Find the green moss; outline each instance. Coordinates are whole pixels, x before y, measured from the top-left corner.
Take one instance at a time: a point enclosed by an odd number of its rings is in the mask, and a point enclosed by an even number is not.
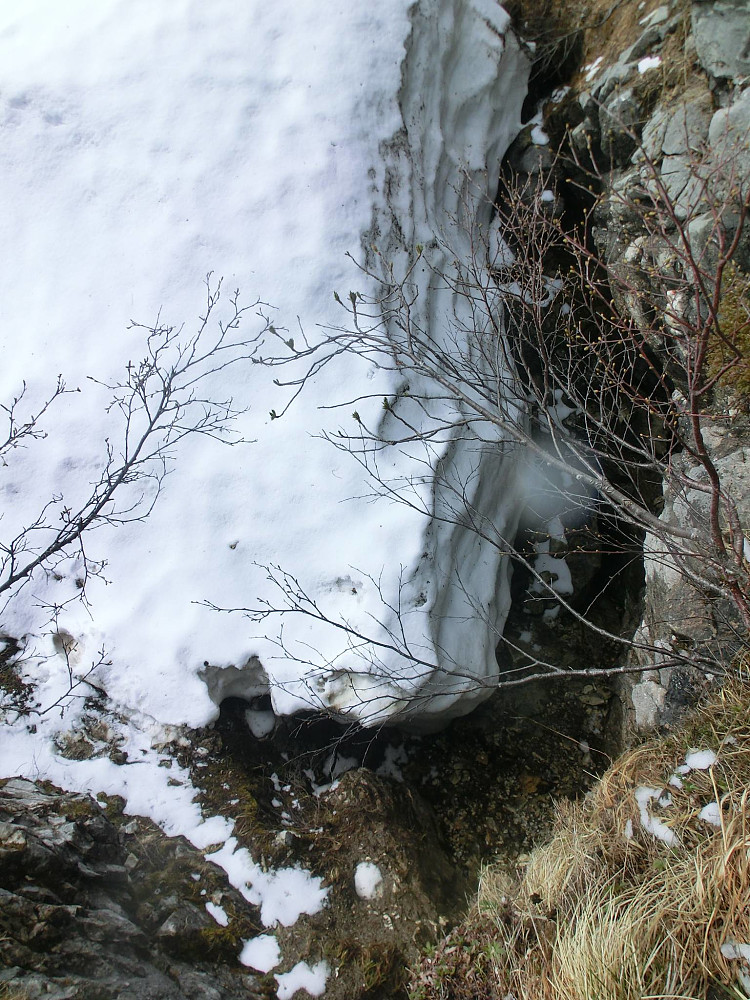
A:
[[[125,818],[123,812],[126,803],[124,797],[117,795],[108,795],[100,792],[97,797],[98,801],[106,803],[104,808],[104,812],[107,818],[116,825],[123,822]]]
[[[390,943],[378,942],[363,945],[355,939],[338,940],[332,949],[327,952],[326,957],[333,968],[346,968],[353,976],[355,982],[362,990],[358,995],[359,1000],[372,1000],[386,996],[393,1000],[406,995],[405,988],[407,973],[407,964],[401,951]]]
[[[497,939],[497,928],[488,921],[476,920],[462,928],[458,928],[449,935],[435,948],[425,953],[418,967],[412,971],[408,992],[408,1000],[475,1000],[479,997],[497,997],[494,967],[502,945]]]
[[[729,392],[733,403],[747,412],[750,408],[750,277],[731,261],[723,272],[717,327],[712,336],[708,354],[707,373],[710,378],[719,376],[718,385]]]
[[[77,797],[66,803],[64,814],[68,820],[73,820],[93,817],[100,813],[100,809],[92,800],[87,797]]]

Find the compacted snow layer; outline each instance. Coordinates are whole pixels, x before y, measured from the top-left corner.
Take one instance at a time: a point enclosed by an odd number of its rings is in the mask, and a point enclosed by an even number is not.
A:
[[[224,277],[225,294],[238,285],[248,305],[258,296],[283,339],[316,338],[318,328],[341,320],[332,292],[368,287],[346,256],[375,240],[396,264],[439,231],[459,253],[473,224],[485,225],[500,158],[519,126],[527,66],[495,0],[420,0],[409,17],[410,0],[385,0],[378,4],[235,1],[20,0],[0,8],[0,231],[4,253],[0,292],[4,349],[0,399],[8,402],[26,380],[30,412],[62,374],[71,390],[43,420],[49,435],[9,454],[1,479],[4,538],[30,522],[53,495],[72,507],[98,476],[108,438],[116,450],[123,431],[105,389],[88,379],[113,380],[144,355],[143,333],[127,323],[161,320],[192,333],[205,304],[202,282],[209,270]],[[206,387],[246,411],[236,428],[250,443],[230,449],[196,436],[183,443],[154,510],[143,523],[101,528],[88,539],[87,558],[106,561],[103,579],[89,580],[86,605],[74,600],[81,561],[61,565],[55,577],[37,576],[4,611],[4,630],[32,637],[30,648],[48,658],[37,676],[85,672],[101,658],[93,678],[122,712],[166,723],[200,726],[214,719],[221,696],[270,694],[278,714],[323,704],[372,722],[400,714],[443,720],[467,710],[493,687],[495,638],[507,611],[508,587],[501,555],[464,529],[434,522],[404,505],[372,501],[359,464],[319,437],[350,419],[350,409],[320,409],[353,398],[364,423],[379,425],[383,400],[399,390],[397,378],[353,357],[326,366],[281,418],[290,393],[273,382],[281,370],[249,364],[224,372]],[[384,651],[375,665],[338,630],[298,614],[289,616],[280,649],[276,619],[253,625],[241,615],[220,615],[199,602],[242,608],[281,598],[261,566],[273,562],[293,574],[329,617],[382,641],[396,622],[384,606],[402,600],[407,634],[425,669]],[[450,440],[431,454],[450,485],[471,483],[469,500],[504,533],[511,533],[522,501],[514,462]],[[458,306],[424,272],[418,309],[439,337],[446,336]],[[388,471],[394,483],[411,476],[414,456],[394,448]],[[428,503],[440,511],[445,488],[428,480],[421,488]],[[248,334],[264,324],[252,312],[245,320]],[[289,350],[274,338],[264,353]]]

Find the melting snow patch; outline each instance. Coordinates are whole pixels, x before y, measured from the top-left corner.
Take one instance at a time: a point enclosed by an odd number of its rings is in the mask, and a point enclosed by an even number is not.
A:
[[[220,926],[224,927],[228,926],[229,920],[227,913],[221,906],[209,901],[205,903],[205,907],[208,912]]]
[[[701,809],[698,815],[698,818],[716,827],[721,827],[721,810],[719,804],[715,801],[709,803]]]
[[[408,756],[403,745],[396,747],[390,745],[386,747],[383,761],[377,769],[376,773],[381,776],[390,777],[398,781],[404,780],[402,771],[398,765],[407,763]]]
[[[638,72],[642,74],[653,68],[660,66],[662,61],[660,56],[648,56],[641,59],[638,63]]]
[[[730,939],[721,946],[721,952],[724,957],[730,960],[740,959],[744,963],[737,972],[737,978],[747,996],[750,996],[750,944],[738,942]]]
[[[362,862],[357,865],[355,873],[354,880],[355,890],[359,898],[369,900],[376,898],[382,895],[383,887],[383,876],[378,866],[370,862]]]
[[[737,942],[730,939],[725,944],[721,946],[721,952],[724,957],[731,960],[736,959],[741,959],[750,964],[750,944]]]
[[[4,130],[0,216],[6,243],[23,247],[0,272],[4,328],[27,331],[0,369],[0,399],[7,403],[33,371],[28,400],[61,373],[87,392],[59,401],[49,441],[20,455],[5,482],[3,525],[10,537],[55,495],[74,505],[98,474],[95,462],[108,435],[116,452],[123,447],[107,384],[119,380],[139,345],[125,328],[131,316],[185,325],[186,338],[207,306],[200,282],[210,268],[233,283],[213,317],[226,323],[235,281],[272,305],[274,322],[325,331],[341,320],[331,292],[355,279],[366,294],[378,288],[347,262],[346,252],[359,259],[363,237],[377,221],[386,255],[449,231],[469,200],[477,202],[477,223],[489,223],[486,184],[518,130],[529,67],[500,6],[484,0],[438,5],[412,20],[412,0],[377,5],[338,3],[322,18],[316,4],[123,0],[0,4],[0,95],[14,127]],[[398,392],[403,375],[340,356],[318,370],[289,410],[290,384],[308,366],[304,350],[280,385],[271,366],[246,367],[214,367],[198,391],[236,403],[238,437],[253,442],[240,460],[206,434],[191,434],[157,505],[143,522],[103,527],[97,557],[107,560],[107,579],[89,579],[85,604],[74,602],[76,567],[41,575],[4,610],[4,629],[17,636],[44,627],[39,607],[61,609],[59,626],[75,638],[82,665],[105,646],[96,681],[118,705],[175,725],[205,726],[214,719],[221,689],[255,698],[271,692],[278,715],[310,708],[306,673],[329,672],[318,696],[338,710],[373,721],[405,709],[448,716],[460,698],[471,708],[498,677],[494,649],[510,582],[502,552],[487,542],[472,571],[471,602],[495,609],[481,625],[463,614],[464,589],[421,558],[428,536],[441,566],[464,547],[464,526],[434,525],[410,504],[373,505],[359,462],[336,458],[324,432],[337,432],[340,417],[320,407],[355,393],[365,425],[391,420],[381,403]],[[324,622],[292,615],[281,654],[275,633],[249,636],[245,616],[219,616],[200,597],[228,607],[277,601],[276,585],[259,563],[288,565],[312,600],[324,600],[328,616],[381,638],[393,627],[387,616],[407,586],[411,605],[408,639],[439,665],[429,678],[395,654],[377,665]],[[467,502],[494,497],[481,516],[509,531],[525,502],[515,453],[500,470],[495,457],[483,459]],[[450,336],[450,289],[425,276],[418,305],[442,324],[436,338]],[[430,497],[433,484],[414,475],[415,453],[396,448],[388,479]],[[447,406],[439,392],[417,417],[428,434]],[[456,438],[464,465],[475,461],[477,447],[462,430]],[[459,655],[479,673],[457,685],[452,665]],[[379,585],[350,586],[350,563]],[[407,123],[409,149],[390,159]],[[384,191],[390,162],[394,163],[393,204]],[[435,246],[426,273],[447,265]],[[272,342],[285,357],[296,352],[291,340]],[[245,336],[261,335],[251,308]],[[362,696],[369,675],[382,696]],[[358,679],[337,685],[340,666]],[[409,399],[394,420],[412,420]],[[454,442],[432,443],[436,458]]]
[[[585,78],[586,82],[590,82],[597,73],[603,60],[603,56],[600,56],[592,63],[585,67],[586,74]]]
[[[302,913],[313,914],[319,912],[324,904],[329,889],[321,887],[321,879],[300,868],[289,868],[265,871],[253,861],[246,848],[238,848],[236,838],[231,837],[219,851],[205,855],[206,859],[224,869],[231,883],[249,902],[260,906],[260,916],[265,927],[280,923],[287,927],[293,925]]]
[[[280,1000],[289,1000],[297,990],[303,989],[316,998],[324,993],[329,972],[329,965],[323,960],[311,968],[306,962],[301,962],[294,966],[290,972],[275,975],[278,986],[277,995]]]
[[[488,232],[488,261],[490,266],[497,269],[510,268],[517,258],[503,237],[503,227],[499,218],[496,216],[490,224]]]
[[[572,414],[576,412],[575,408],[570,406],[563,402],[564,394],[562,390],[556,389],[553,394],[554,396],[554,404],[550,406],[548,412],[549,418],[555,425],[559,426]]]
[[[680,842],[678,836],[664,823],[649,812],[649,805],[652,800],[660,800],[663,795],[663,789],[657,789],[644,786],[640,786],[635,791],[635,797],[639,808],[641,825],[648,833],[669,846],[674,846]]]
[[[546,586],[538,580],[534,581],[530,589],[532,593],[543,593],[548,587],[556,593],[562,595],[572,595],[574,591],[570,570],[563,558],[541,554],[536,557],[534,568],[540,575],[546,573],[552,578],[551,582]]]
[[[696,770],[706,770],[713,766],[717,760],[717,756],[715,752],[711,750],[705,750],[693,749],[686,755],[685,762],[687,767]]]
[[[323,772],[328,774],[331,779],[334,780],[351,770],[356,769],[359,765],[359,760],[355,757],[347,757],[333,752],[326,760],[323,765]]]
[[[248,709],[245,714],[246,722],[253,736],[257,739],[263,739],[271,734],[275,728],[276,720],[276,716],[272,711],[268,711]]]
[[[239,958],[240,963],[248,967],[263,973],[269,972],[278,965],[281,959],[281,952],[276,937],[272,935],[261,935],[244,942]]]
[[[556,516],[546,523],[546,531],[550,538],[559,541],[565,541],[565,528],[559,516]],[[570,306],[566,307],[570,312]]]

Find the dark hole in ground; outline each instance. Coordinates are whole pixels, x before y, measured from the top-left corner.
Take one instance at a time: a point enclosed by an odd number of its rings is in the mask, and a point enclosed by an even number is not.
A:
[[[615,698],[607,685],[594,685],[575,680],[531,685],[511,693],[501,691],[469,715],[432,735],[414,735],[391,729],[370,730],[317,716],[279,719],[272,737],[259,741],[250,734],[245,717],[248,703],[236,698],[225,699],[215,728],[210,763],[194,773],[195,781],[206,790],[204,804],[226,814],[226,800],[235,800],[238,828],[270,845],[281,833],[317,823],[316,794],[352,768],[367,768],[386,782],[395,782],[430,803],[452,860],[471,880],[483,863],[499,854],[512,860],[533,847],[550,828],[556,799],[580,797],[606,765]],[[254,800],[249,815],[247,798]]]

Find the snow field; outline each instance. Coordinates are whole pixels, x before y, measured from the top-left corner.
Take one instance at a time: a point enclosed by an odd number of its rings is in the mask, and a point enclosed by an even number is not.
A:
[[[323,18],[315,4],[214,3],[178,0],[165,9],[142,0],[79,0],[62,8],[50,0],[31,0],[0,11],[0,116],[6,135],[0,154],[3,245],[14,249],[0,275],[2,326],[15,339],[0,381],[0,398],[10,398],[27,378],[30,403],[44,397],[60,371],[75,392],[57,402],[48,438],[13,456],[1,482],[7,530],[25,525],[53,494],[72,507],[98,477],[105,438],[121,440],[116,413],[106,413],[109,392],[86,378],[111,381],[143,353],[142,331],[126,330],[129,320],[168,323],[190,335],[205,307],[201,282],[208,271],[225,278],[224,321],[228,294],[240,285],[247,305],[261,298],[263,317],[245,317],[250,337],[270,321],[283,336],[261,350],[292,355],[282,340],[316,339],[324,327],[346,320],[332,293],[368,285],[351,261],[380,231],[383,252],[398,265],[438,231],[463,244],[468,236],[451,222],[468,193],[486,216],[481,187],[492,188],[502,154],[517,131],[528,66],[517,45],[504,38],[508,17],[490,0],[426,0],[411,14],[406,0],[362,8],[332,0]],[[253,443],[230,450],[198,437],[186,442],[147,521],[115,530],[104,526],[90,541],[89,560],[106,560],[105,579],[89,581],[87,608],[74,602],[81,563],[60,567],[59,579],[37,580],[6,612],[8,630],[33,637],[39,655],[53,652],[38,606],[60,607],[56,626],[72,635],[82,671],[106,650],[96,678],[117,707],[172,724],[205,725],[217,708],[199,673],[205,663],[221,668],[261,662],[251,681],[269,687],[277,714],[325,704],[374,722],[411,707],[441,717],[466,711],[492,686],[494,637],[507,611],[507,581],[493,552],[461,530],[429,528],[427,518],[399,503],[372,503],[359,465],[321,439],[321,433],[353,428],[352,407],[370,427],[386,422],[381,400],[395,397],[399,379],[360,359],[346,358],[325,369],[280,420],[291,393],[273,381],[287,371],[248,363],[206,381],[205,390],[247,409],[236,430]],[[406,634],[419,658],[439,665],[433,672],[395,656],[376,663],[351,651],[337,630],[297,614],[280,651],[276,620],[253,628],[242,615],[218,616],[201,602],[237,609],[282,599],[259,565],[282,564],[335,621],[343,619],[383,640],[395,621],[380,599],[405,608]],[[481,482],[473,496],[502,529],[511,533],[521,496],[511,462],[498,483]],[[459,483],[473,473],[476,456],[447,443],[432,454]],[[382,466],[391,483],[410,483],[415,454],[392,448]],[[420,310],[441,324],[454,308],[429,281],[421,288]],[[486,608],[486,627],[443,628],[476,607]],[[433,487],[428,478],[416,489],[429,510]],[[453,579],[457,564],[473,567],[459,588]],[[386,203],[385,174],[398,178]]]
[[[205,312],[205,274],[225,279],[215,319],[231,317],[230,293],[238,286],[249,309],[243,328],[251,338],[269,322],[298,344],[342,319],[332,294],[364,286],[347,253],[358,259],[376,221],[386,251],[399,261],[445,226],[457,204],[456,177],[473,189],[491,177],[517,129],[528,67],[518,48],[505,42],[506,14],[491,0],[426,0],[410,15],[409,0],[387,0],[369,8],[331,0],[322,18],[319,4],[178,0],[162,6],[146,0],[19,0],[0,7],[0,234],[5,253],[0,275],[0,313],[5,342],[0,401],[10,401],[26,380],[28,413],[48,397],[60,372],[72,391],[57,401],[44,423],[48,436],[10,454],[0,480],[4,538],[27,526],[53,495],[75,510],[101,472],[107,438],[117,452],[123,429],[102,382],[116,381],[144,356],[143,332],[127,324],[163,322],[192,335]],[[3,630],[28,639],[26,669],[42,713],[31,723],[9,711],[0,738],[2,774],[47,778],[67,789],[124,796],[129,813],[150,816],[171,835],[184,835],[227,873],[269,928],[321,910],[327,896],[319,878],[298,868],[265,872],[237,842],[226,817],[202,817],[187,773],[155,750],[171,726],[204,727],[219,711],[201,670],[234,666],[231,682],[270,691],[277,714],[326,703],[366,716],[376,695],[380,719],[408,705],[412,696],[439,718],[466,711],[488,690],[493,674],[496,629],[507,611],[507,587],[496,557],[471,536],[435,528],[404,505],[372,503],[358,465],[320,439],[321,432],[352,426],[351,407],[325,408],[351,398],[363,420],[377,427],[399,382],[373,365],[350,359],[332,364],[281,418],[291,392],[273,381],[285,372],[247,363],[206,379],[201,389],[245,411],[235,427],[250,443],[230,449],[193,436],[179,452],[155,509],[143,523],[97,530],[87,540],[87,559],[107,564],[87,585],[86,604],[74,600],[83,563],[73,558],[54,576],[36,578],[4,609]],[[332,617],[372,628],[384,611],[375,581],[394,604],[403,580],[410,640],[432,663],[446,651],[445,667],[426,676],[399,663],[378,666],[393,684],[369,677],[336,632],[298,616],[281,652],[274,625],[253,627],[242,615],[220,616],[201,602],[241,608],[279,596],[257,564],[278,563],[295,575]],[[81,721],[87,671],[101,658],[92,679],[109,698],[128,764],[118,766],[106,757],[68,761],[55,745]],[[483,480],[474,499],[511,532],[521,495],[510,466]],[[316,996],[324,992],[328,967],[301,963],[277,977],[280,1000],[301,988]],[[245,944],[243,958],[265,972],[280,962],[270,933]],[[486,613],[485,628],[469,621],[466,595],[450,581],[457,565],[470,566],[462,581]],[[475,455],[447,446],[453,475],[460,480],[474,471]],[[386,466],[395,482],[411,476],[413,455],[393,450]],[[421,308],[434,317],[451,309],[425,284]],[[268,713],[251,714],[257,737],[271,732]],[[362,891],[377,892],[375,871],[360,872]],[[409,150],[394,167],[394,149],[406,128]],[[292,351],[275,338],[263,353]],[[386,168],[391,172],[392,202],[385,203]],[[60,653],[62,629],[70,638],[68,659]],[[421,496],[432,503],[432,483],[424,482]]]

